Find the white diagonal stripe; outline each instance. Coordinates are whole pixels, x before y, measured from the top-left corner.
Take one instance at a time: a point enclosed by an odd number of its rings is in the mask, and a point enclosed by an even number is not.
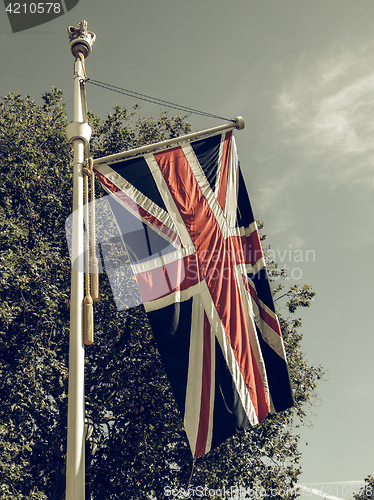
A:
[[[202,380],[203,363],[204,341],[204,309],[202,304],[198,297],[195,297],[192,304],[191,333],[190,340],[189,359],[188,376],[186,392],[184,423],[185,429],[189,440],[190,446],[193,456],[195,456],[197,435],[198,435],[201,402]]]
[[[170,215],[153,202],[115,171],[108,164],[104,164],[97,168],[98,172],[105,177],[127,196],[167,227],[177,234],[178,232]],[[151,223],[141,216],[138,210],[131,209],[128,205],[121,200],[121,198],[107,188],[102,184],[104,189],[119,203],[127,210],[154,230],[162,237],[170,242],[174,247],[180,247],[156,226]]]
[[[189,233],[181,216],[172,196],[158,164],[153,154],[147,154],[144,158],[147,163],[155,181],[168,213],[172,221],[174,230],[176,231],[179,236],[184,247],[194,247]]]

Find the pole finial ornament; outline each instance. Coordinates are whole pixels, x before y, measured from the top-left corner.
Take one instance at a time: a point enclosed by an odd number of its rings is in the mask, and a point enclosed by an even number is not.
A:
[[[70,26],[66,29],[69,37],[70,43],[70,49],[75,58],[77,56],[78,52],[82,52],[85,58],[91,53],[93,43],[97,37],[93,32],[87,31],[87,22],[84,20],[78,24],[78,27]]]

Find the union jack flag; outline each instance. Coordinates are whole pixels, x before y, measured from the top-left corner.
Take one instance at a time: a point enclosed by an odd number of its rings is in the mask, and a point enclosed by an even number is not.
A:
[[[167,244],[167,250],[150,259],[135,263],[133,270],[152,329],[182,417],[193,457],[199,457],[219,445],[239,430],[261,422],[270,412],[283,410],[293,406],[293,398],[280,326],[275,312],[258,231],[240,169],[233,134],[229,131],[164,150],[97,166],[96,172],[105,189],[148,227],[152,228]]]

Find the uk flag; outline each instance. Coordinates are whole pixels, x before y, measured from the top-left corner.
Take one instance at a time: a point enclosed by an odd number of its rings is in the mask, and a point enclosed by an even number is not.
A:
[[[96,172],[103,186],[120,203],[167,243],[167,250],[152,258],[136,262],[132,267],[149,320],[182,417],[193,457],[199,457],[220,444],[239,430],[257,424],[271,412],[285,410],[294,404],[281,331],[275,311],[259,236],[239,164],[232,131],[193,141],[181,143],[177,147],[97,166]]]

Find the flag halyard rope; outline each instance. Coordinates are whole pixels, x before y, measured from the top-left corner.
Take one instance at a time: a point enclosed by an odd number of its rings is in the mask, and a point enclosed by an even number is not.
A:
[[[83,171],[84,221],[85,221],[84,234],[84,260],[85,282],[85,296],[83,302],[84,324],[84,345],[92,345],[94,338],[94,326],[93,303],[99,300],[98,261],[96,256],[95,215],[95,183],[93,165],[93,160],[90,156],[85,161],[82,171]],[[80,79],[80,89],[82,108],[83,122],[88,123],[86,98],[85,93],[85,82],[87,79],[85,68],[85,55],[79,50],[76,55],[76,60],[80,59],[84,78]],[[91,191],[91,202],[89,205],[89,191]],[[89,177],[91,180],[91,189],[89,189]],[[89,151],[87,146],[86,150],[87,156]]]
[[[93,299],[91,293],[90,266],[90,229],[89,206],[89,195],[88,178],[91,174],[89,172],[89,168],[86,161],[85,167],[83,168],[84,182],[84,197],[85,219],[84,243],[85,247],[85,284],[84,311],[84,341],[85,345],[90,345],[93,343],[94,331],[93,324],[94,326],[93,311]]]
[[[235,120],[225,118],[215,114],[209,113],[189,107],[175,103],[162,99],[154,97],[134,91],[126,89],[90,78],[86,78],[85,81],[86,82],[101,88],[114,92],[134,98],[138,99],[155,104],[160,105],[171,108],[176,109],[189,114],[194,114],[206,117],[218,119],[228,121],[230,122]]]
[[[98,259],[96,255],[96,234],[95,211],[95,178],[93,166],[93,159],[91,156],[87,161],[89,168],[91,180],[91,229],[90,233],[91,239],[90,272],[91,291],[93,302],[99,301],[99,280]]]
[[[96,246],[95,207],[95,180],[93,166],[93,160],[91,157],[86,159],[85,166],[83,167],[84,185],[85,228],[85,283],[86,295],[84,299],[84,341],[87,346],[93,344],[93,303],[99,301],[99,293],[98,260],[96,254]],[[91,196],[89,205],[89,177],[91,180]]]

